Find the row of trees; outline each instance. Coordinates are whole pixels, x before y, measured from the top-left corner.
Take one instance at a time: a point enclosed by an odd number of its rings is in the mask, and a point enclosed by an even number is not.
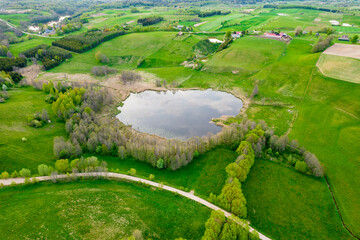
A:
[[[226,210],[231,212],[240,217],[245,218],[247,215],[246,200],[242,192],[241,186],[241,182],[245,181],[252,165],[254,164],[255,158],[254,150],[252,148],[251,143],[246,141],[242,141],[236,151],[236,152],[240,154],[234,163],[229,164],[226,168],[226,170],[228,177],[220,195],[218,196],[211,193],[208,199],[215,204],[222,207]],[[251,135],[255,135],[252,129],[245,137]]]
[[[240,239],[255,240],[259,240],[259,234],[256,232],[251,233],[248,226],[246,222],[241,220],[237,218],[226,218],[222,212],[219,210],[212,212],[210,217],[205,224],[206,229],[202,238],[202,240],[219,240]]]
[[[20,176],[23,177],[27,178],[31,176],[31,171],[29,169],[23,168],[19,171],[19,172],[15,170],[16,171],[14,171],[10,174],[6,171],[2,172],[1,176],[0,174],[0,179],[6,179],[11,177],[12,178],[16,178]]]
[[[199,13],[198,16],[202,18],[208,17],[216,15],[227,15],[231,13],[231,11],[221,12],[223,11],[218,10],[217,11],[203,12]]]
[[[159,16],[150,16],[152,17],[147,17],[138,19],[137,22],[138,24],[142,24],[142,26],[146,26],[153,25],[161,21],[164,21],[164,18]]]
[[[54,46],[61,47],[61,48],[75,52],[80,53],[87,51],[97,46],[103,42],[107,41],[121,35],[123,35],[126,33],[123,31],[104,31],[98,30],[94,31],[90,30],[88,32],[77,35],[68,36],[56,41],[52,42],[53,47]]]
[[[321,35],[319,38],[318,42],[313,46],[312,51],[314,53],[323,51],[331,45],[333,38],[333,36],[331,35],[324,39]]]

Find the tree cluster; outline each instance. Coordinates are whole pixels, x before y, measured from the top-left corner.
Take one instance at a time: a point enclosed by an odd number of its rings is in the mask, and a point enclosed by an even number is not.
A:
[[[204,12],[199,13],[198,16],[199,17],[203,18],[212,16],[217,15],[227,15],[231,13],[231,11],[221,12],[223,11],[217,10],[216,11]]]
[[[115,68],[111,68],[107,66],[94,66],[93,68],[92,66],[91,73],[95,76],[107,76],[109,74],[115,74],[117,73],[117,69]]]
[[[123,71],[120,76],[120,80],[124,83],[122,84],[135,83],[133,82],[141,81],[142,78],[140,74],[134,71]]]
[[[13,67],[17,67],[22,68],[26,66],[27,62],[27,60],[23,58],[18,57],[10,58],[6,57],[8,58],[0,58],[0,71],[10,72],[13,71]]]
[[[161,21],[164,21],[164,18],[163,17],[155,16],[150,16],[152,17],[147,17],[138,19],[137,22],[138,24],[142,24],[142,26],[146,26],[153,25]]]
[[[52,107],[53,112],[61,119],[67,119],[71,117],[75,112],[80,112],[79,108],[82,103],[82,99],[85,92],[85,89],[81,88],[76,88],[72,89],[68,89],[65,93],[60,92],[60,93],[55,102],[53,102]]]
[[[26,117],[26,120],[28,125],[33,127],[38,128],[42,127],[49,119],[49,116],[47,111],[45,110],[47,109],[43,109],[41,113],[39,112],[37,112],[34,114]]]
[[[325,51],[324,50],[327,48],[331,45],[333,38],[333,36],[331,35],[329,36],[325,39],[324,40],[322,36],[321,35],[317,43],[313,46],[312,51],[313,53]]]
[[[237,218],[226,218],[223,213],[224,212],[218,211],[213,211],[210,217],[205,224],[206,229],[202,238],[202,240],[227,240],[232,239],[237,240],[235,239],[259,240],[259,236],[257,232],[252,233],[249,231],[249,227],[247,223]]]

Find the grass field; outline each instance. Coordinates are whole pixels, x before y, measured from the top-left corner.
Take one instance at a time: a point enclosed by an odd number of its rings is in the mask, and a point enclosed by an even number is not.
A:
[[[319,179],[299,173],[282,165],[266,160],[256,159],[254,164],[246,181],[243,185],[244,194],[247,200],[248,215],[251,224],[264,234],[274,239],[352,239],[343,227],[330,193],[324,179]]]
[[[352,58],[333,55],[326,54],[322,54],[319,59],[317,65],[322,73],[327,76],[333,78],[337,79],[356,83],[360,83],[360,59],[356,59]]]
[[[133,231],[137,229],[141,231],[145,239],[174,239],[180,237],[188,239],[200,239],[205,229],[205,222],[210,215],[210,210],[203,206],[188,199],[183,198],[164,191],[154,190],[143,186],[127,183],[103,180],[86,181],[54,184],[50,183],[40,183],[29,186],[22,186],[0,189],[0,208],[1,212],[0,219],[1,223],[0,228],[2,239],[118,239],[131,236]]]
[[[69,73],[90,73],[93,66],[105,65],[104,64],[98,63],[95,58],[95,54],[99,51],[109,57],[110,61],[107,65],[118,69],[129,69],[136,68],[138,61],[142,58],[149,56],[170,43],[172,38],[175,37],[175,33],[163,32],[154,32],[150,33],[137,33],[120,36],[104,43],[93,49],[82,54],[74,54],[70,61],[50,70],[50,72],[55,72],[60,73],[64,72]]]
[[[4,103],[0,103],[0,127],[1,131],[0,146],[0,172],[5,171],[11,172],[15,170],[20,170],[25,167],[30,169],[33,173],[37,173],[37,166],[42,163],[53,165],[55,161],[53,157],[53,138],[56,136],[65,136],[64,123],[58,122],[55,116],[52,112],[51,105],[45,102],[46,95],[42,92],[29,87],[23,87],[21,88],[14,88],[8,91],[10,98]],[[52,122],[38,129],[31,127],[26,124],[25,116],[33,114],[37,111],[41,111],[46,108]],[[22,142],[23,137],[27,137],[27,142]]]
[[[278,59],[284,50],[286,44],[284,42],[268,39],[259,38],[253,37],[245,37],[236,40],[226,49],[218,53],[211,57],[209,61],[205,63],[205,67],[208,71],[215,72],[224,72],[239,71],[240,74],[248,75],[253,74],[259,71],[266,65]]]
[[[18,43],[12,44],[10,46],[9,50],[14,56],[18,56],[19,54],[20,53],[24,51],[37,46],[41,44],[44,44],[51,45],[53,39],[46,38],[40,37],[34,37],[33,39]]]
[[[210,151],[196,158],[188,165],[176,171],[168,170],[160,170],[149,165],[149,164],[131,159],[120,160],[119,158],[115,157],[98,156],[98,158],[107,161],[109,169],[117,169],[122,173],[127,173],[130,168],[135,168],[137,171],[136,175],[144,178],[148,178],[150,174],[155,175],[155,181],[174,186],[186,188],[189,190],[195,190],[195,193],[205,198],[207,198],[211,192],[216,194],[220,194],[223,185],[226,179],[227,175],[224,168],[230,163],[234,162],[237,156],[237,154],[233,151],[221,147]]]

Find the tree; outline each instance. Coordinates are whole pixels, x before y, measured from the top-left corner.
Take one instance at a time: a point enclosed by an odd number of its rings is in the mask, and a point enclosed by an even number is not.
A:
[[[5,171],[3,173],[2,171],[1,178],[4,179],[10,178],[9,177],[9,173]]]
[[[127,153],[125,147],[123,146],[119,146],[118,150],[118,154],[119,158],[123,160],[124,159],[127,157]]]
[[[295,36],[298,36],[302,34],[302,29],[299,25],[297,28],[296,26],[295,32]]]
[[[12,53],[9,51],[7,53],[7,57],[12,58],[14,57]]]
[[[31,176],[31,171],[28,169],[22,168],[24,169],[21,169],[19,173],[20,173],[20,176],[27,178]]]
[[[11,178],[16,178],[20,175],[19,174],[16,170],[11,174]]]
[[[128,174],[134,176],[136,173],[136,169],[132,168],[128,171]]]
[[[158,169],[163,169],[164,167],[164,160],[160,158],[160,159],[157,160],[157,164],[156,165]]]
[[[359,36],[358,35],[354,35],[350,40],[352,44],[356,44],[359,38]]]
[[[57,160],[55,164],[55,168],[60,172],[65,173],[69,171],[69,163],[68,159],[59,159],[61,160]]]
[[[230,39],[231,37],[231,31],[229,31],[231,30],[227,31],[225,37],[226,39]]]
[[[305,173],[307,170],[307,164],[303,161],[297,161],[295,165],[295,169],[300,172]]]
[[[258,85],[256,84],[252,92],[250,97],[253,98],[258,94]]]
[[[41,118],[42,121],[48,121],[49,119],[49,117],[48,113],[46,109],[42,109]]]
[[[50,174],[50,170],[48,166],[44,164],[42,164],[38,166],[38,171],[41,176],[46,176]]]
[[[7,56],[8,48],[6,46],[2,45],[0,45],[0,56]]]

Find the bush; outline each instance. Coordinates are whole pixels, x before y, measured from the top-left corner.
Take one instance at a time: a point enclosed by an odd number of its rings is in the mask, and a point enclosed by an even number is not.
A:
[[[295,169],[300,172],[305,173],[307,170],[307,164],[303,161],[297,161],[295,165]]]
[[[59,159],[61,160],[57,160],[55,164],[55,167],[59,172],[64,173],[68,172],[69,170],[69,163],[68,159]]]
[[[128,174],[134,176],[136,173],[136,169],[132,168],[128,171]]]
[[[50,169],[47,165],[43,164],[42,164],[38,166],[38,171],[41,176],[46,176],[50,174]]]
[[[156,165],[158,169],[163,169],[164,167],[164,160],[160,158],[160,159],[157,160],[157,164]]]
[[[155,176],[152,174],[150,174],[149,177],[150,180],[154,180]]]
[[[138,19],[137,22],[138,24],[142,24],[142,26],[146,26],[155,24],[161,21],[164,21],[164,18],[162,17],[158,17],[152,16],[154,17],[150,17],[142,18]]]
[[[2,171],[1,178],[4,179],[10,178],[9,177],[9,173],[5,171],[3,173]]]
[[[16,170],[11,174],[11,178],[16,178],[20,175],[19,174]]]
[[[29,178],[31,175],[31,171],[28,169],[22,168],[24,169],[19,170],[21,171],[19,172],[21,177]]]

